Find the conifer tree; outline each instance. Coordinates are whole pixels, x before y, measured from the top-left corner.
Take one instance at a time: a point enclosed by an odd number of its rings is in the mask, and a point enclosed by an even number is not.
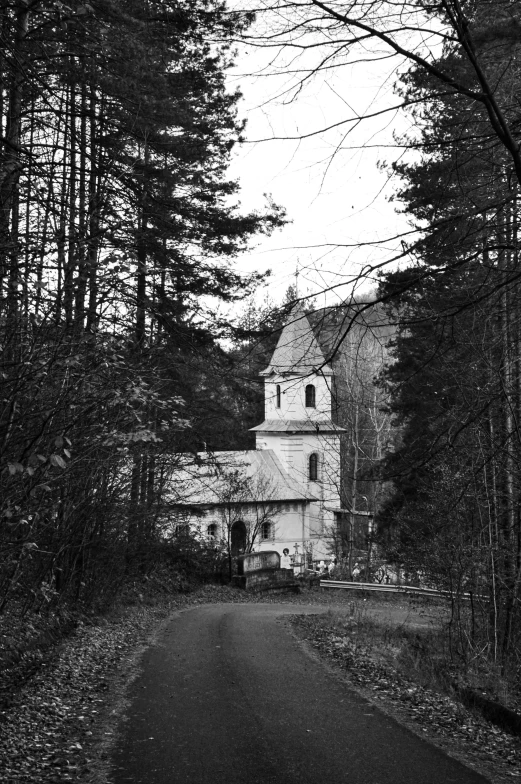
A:
[[[182,400],[184,367],[201,362],[200,346],[210,347],[220,329],[207,302],[234,300],[255,285],[256,277],[245,279],[233,270],[233,259],[257,232],[270,231],[282,222],[280,211],[271,204],[263,214],[241,214],[235,199],[236,185],[225,176],[230,154],[243,129],[235,110],[238,96],[225,88],[225,71],[232,58],[231,43],[248,21],[248,16],[228,12],[222,3],[103,0],[65,4],[8,0],[1,5],[0,172],[0,332],[3,393],[0,408],[0,538],[4,555],[0,565],[0,608],[5,609],[15,597],[26,610],[48,601],[90,601],[111,593],[144,546],[158,541],[162,517],[161,496],[162,481],[189,426],[190,413]]]
[[[387,474],[393,477],[395,493],[381,516],[381,526],[389,532],[387,543],[397,559],[412,564],[460,597],[464,588],[486,598],[481,605],[479,622],[472,621],[472,645],[485,639],[496,660],[509,663],[521,632],[518,606],[521,530],[517,510],[521,483],[517,418],[519,407],[519,334],[518,183],[510,159],[491,131],[486,113],[454,92],[428,103],[417,119],[421,124],[421,162],[397,167],[404,184],[400,197],[419,226],[425,226],[423,239],[414,246],[416,263],[407,269],[384,275],[380,294],[388,303],[389,316],[400,325],[393,347],[394,360],[380,378],[391,397],[391,411],[404,432],[401,445],[386,461]],[[482,54],[491,72],[504,73],[514,44],[496,40],[489,29]],[[432,78],[416,67],[406,77],[404,95],[409,100],[431,94]],[[451,48],[443,55],[453,73],[463,79],[468,63]],[[510,86],[505,78],[498,80],[498,97],[505,105]]]

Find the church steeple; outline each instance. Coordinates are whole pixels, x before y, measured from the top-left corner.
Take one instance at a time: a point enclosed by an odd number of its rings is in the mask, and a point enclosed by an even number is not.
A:
[[[308,375],[318,371],[323,375],[332,375],[333,373],[326,360],[314,334],[307,316],[304,310],[300,305],[296,305],[292,310],[286,324],[283,329],[268,367],[259,374],[268,377],[273,374],[280,375]]]
[[[340,508],[340,435],[345,430],[331,421],[333,370],[327,363],[305,311],[299,305],[292,310],[281,333],[269,365],[261,374],[265,379],[265,421],[253,429],[256,434],[256,450],[273,450],[288,476],[312,493],[316,500],[311,506],[307,521],[303,526],[302,540],[323,535],[327,528],[334,525],[334,510]]]
[[[251,429],[257,433],[336,432],[343,430],[335,426],[331,419],[332,397],[332,381],[333,371],[327,363],[307,316],[301,306],[296,306],[291,312],[280,336],[268,367],[260,373],[265,379],[265,422]],[[257,441],[257,448],[263,448],[263,438]]]

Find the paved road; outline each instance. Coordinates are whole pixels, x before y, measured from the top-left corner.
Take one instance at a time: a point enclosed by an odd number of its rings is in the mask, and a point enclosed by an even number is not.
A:
[[[115,784],[318,784],[483,784],[486,780],[448,757],[394,722],[350,690],[347,685],[306,652],[276,617],[284,613],[317,612],[318,607],[297,607],[290,605],[224,605],[203,606],[176,614],[155,645],[145,654],[142,675],[131,685],[131,702],[113,758]]]

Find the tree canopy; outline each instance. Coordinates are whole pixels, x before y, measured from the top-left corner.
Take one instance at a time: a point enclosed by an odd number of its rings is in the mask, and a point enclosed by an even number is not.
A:
[[[282,211],[269,202],[263,214],[243,214],[237,204],[236,185],[225,174],[233,147],[241,138],[243,123],[235,110],[239,95],[226,89],[225,73],[233,58],[233,42],[252,18],[248,14],[230,13],[221,2],[154,2],[107,0],[71,4],[7,0],[1,4],[0,105],[0,369],[3,387],[0,421],[1,545],[0,604],[3,609],[15,598],[26,609],[64,600],[100,601],[116,587],[124,571],[143,561],[143,546],[158,536],[164,475],[175,461],[176,450],[201,448],[190,417],[200,420],[215,415],[215,401],[202,391],[215,388],[225,363],[215,338],[230,328],[218,314],[218,303],[236,300],[254,287],[260,276],[243,277],[234,270],[233,259],[257,233],[271,231],[283,222]]]

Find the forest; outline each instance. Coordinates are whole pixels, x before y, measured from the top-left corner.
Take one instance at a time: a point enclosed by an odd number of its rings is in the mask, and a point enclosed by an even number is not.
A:
[[[46,612],[61,607],[100,607],[111,600],[128,577],[146,573],[166,559],[180,558],[179,545],[162,541],[163,485],[181,453],[248,446],[242,434],[260,419],[261,392],[256,375],[271,347],[292,296],[279,310],[252,308],[232,325],[219,305],[242,301],[255,291],[261,277],[238,275],[232,262],[256,235],[270,233],[285,223],[284,209],[268,201],[264,213],[242,213],[227,168],[233,148],[243,139],[244,125],[237,112],[238,94],[227,90],[225,78],[237,39],[251,40],[252,12],[230,12],[217,0],[95,0],[91,3],[7,0],[1,2],[0,315],[0,612]],[[371,273],[372,287],[327,315],[324,341],[341,375],[337,419],[348,431],[344,448],[344,498],[352,508],[364,503],[377,511],[377,543],[383,558],[450,594],[452,603],[451,646],[458,657],[483,656],[503,669],[519,668],[521,565],[521,332],[519,242],[521,165],[518,80],[521,12],[518,2],[479,0],[410,3],[407,20],[385,3],[362,1],[349,4],[299,3],[299,45],[322,51],[321,67],[340,67],[345,48],[373,38],[406,58],[396,93],[411,118],[411,131],[396,141],[413,155],[391,165],[400,182],[396,203],[409,215],[415,239],[403,238],[396,262]],[[413,24],[444,39],[425,56],[395,36]],[[272,34],[284,48],[296,43],[292,7],[285,7]],[[198,550],[189,563],[203,569],[207,553]]]
[[[400,433],[399,439],[380,467],[392,482],[393,490],[380,511],[380,534],[390,557],[427,576],[432,583],[445,588],[453,598],[452,650],[455,656],[467,661],[483,656],[504,671],[519,671],[521,552],[520,483],[521,341],[519,258],[519,181],[516,155],[509,152],[510,143],[491,119],[491,105],[457,88],[440,90],[439,78],[414,62],[401,79],[400,94],[414,108],[415,136],[407,141],[422,153],[414,163],[394,164],[402,185],[397,196],[417,227],[427,227],[420,240],[408,248],[414,260],[408,267],[381,275],[380,291],[390,320],[398,326],[390,345],[391,359],[381,371],[378,383],[389,393],[389,410]],[[491,96],[506,133],[519,139],[517,75],[520,37],[516,33],[520,11],[518,3],[495,4],[492,18],[490,3],[453,4],[466,24],[464,36],[445,44],[435,64],[457,84],[475,88],[478,74],[484,94],[492,84]]]
[[[224,81],[233,39],[250,20],[242,15],[227,14],[220,3],[106,2],[83,4],[3,2],[0,107],[2,130],[0,241],[0,307],[2,398],[0,417],[1,447],[1,543],[0,612],[14,604],[22,614],[58,605],[103,605],[117,591],[126,575],[147,570],[146,559],[155,559],[162,483],[178,452],[212,447],[246,412],[250,395],[237,370],[217,339],[231,336],[230,325],[216,314],[220,302],[231,303],[252,291],[259,280],[245,278],[233,271],[232,260],[254,234],[271,231],[284,221],[282,211],[270,203],[263,214],[242,214],[235,202],[236,184],[225,177],[229,155],[243,132],[235,107],[239,95],[227,91]],[[221,400],[232,400],[228,411]]]

